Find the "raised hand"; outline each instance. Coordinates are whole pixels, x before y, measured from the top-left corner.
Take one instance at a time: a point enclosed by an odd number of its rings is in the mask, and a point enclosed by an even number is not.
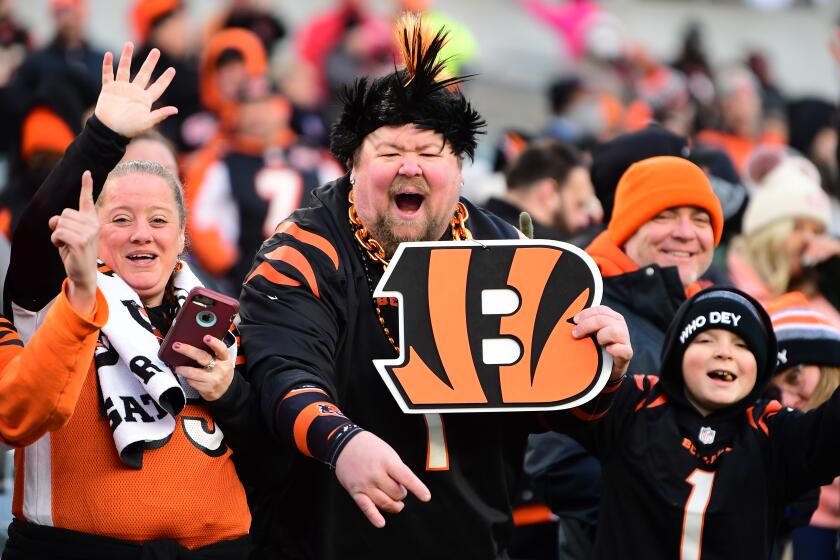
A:
[[[53,216],[49,221],[49,226],[52,231],[51,240],[58,250],[68,278],[68,298],[71,304],[82,316],[92,312],[95,304],[99,224],[93,200],[93,183],[90,171],[84,171],[78,209],[65,208],[60,216]]]
[[[150,79],[160,55],[159,49],[152,49],[132,82],[130,78],[131,62],[134,47],[131,42],[127,42],[123,49],[115,77],[113,69],[113,55],[109,51],[104,55],[102,69],[102,87],[96,105],[94,113],[100,121],[112,130],[126,137],[134,137],[150,129],[171,115],[177,114],[178,110],[173,106],[166,106],[152,111],[152,106],[170,84],[176,72],[171,66],[153,83],[149,85]]]
[[[410,469],[402,461],[394,449],[384,441],[370,432],[361,432],[348,442],[340,454],[336,462],[336,477],[370,522],[377,528],[385,527],[385,520],[379,510],[396,515],[404,508],[404,500],[409,491],[422,501],[426,502],[431,499],[430,491]]]
[[[574,319],[576,325],[571,334],[576,338],[583,338],[595,334],[598,344],[604,347],[608,354],[612,357],[613,365],[610,380],[616,380],[625,374],[633,355],[628,328],[622,315],[603,304],[582,310]]]

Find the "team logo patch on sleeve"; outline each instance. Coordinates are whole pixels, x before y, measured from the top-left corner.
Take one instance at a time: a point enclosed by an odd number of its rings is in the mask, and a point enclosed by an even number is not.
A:
[[[599,393],[608,380],[612,362],[593,337],[578,340],[572,337],[573,317],[583,309],[601,303],[602,281],[596,265],[581,249],[565,243],[544,240],[484,241],[404,243],[399,247],[375,291],[374,297],[396,297],[399,301],[400,357],[388,360],[374,360],[374,364],[404,412],[421,413],[557,410],[579,406]]]

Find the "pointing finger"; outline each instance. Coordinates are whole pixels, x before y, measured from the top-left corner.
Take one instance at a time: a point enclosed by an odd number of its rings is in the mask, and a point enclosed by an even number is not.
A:
[[[398,483],[405,487],[408,491],[415,495],[420,501],[427,502],[431,499],[431,494],[427,486],[411,471],[409,467],[404,464],[400,464],[389,471],[389,475]]]
[[[91,214],[95,213],[95,205],[93,199],[93,181],[91,172],[88,170],[83,173],[82,178],[82,182],[79,201],[79,212],[83,214]]]

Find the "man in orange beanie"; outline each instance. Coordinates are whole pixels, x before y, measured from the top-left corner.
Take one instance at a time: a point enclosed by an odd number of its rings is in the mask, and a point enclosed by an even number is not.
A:
[[[698,281],[710,266],[714,249],[720,241],[723,225],[723,216],[721,206],[705,174],[698,166],[683,158],[668,156],[660,156],[643,160],[630,166],[618,183],[613,212],[607,227],[586,249],[596,262],[604,278],[604,302],[624,316],[630,329],[634,356],[628,372],[649,374],[659,371],[660,360],[659,356],[665,332],[676,310],[685,298],[700,289]]]

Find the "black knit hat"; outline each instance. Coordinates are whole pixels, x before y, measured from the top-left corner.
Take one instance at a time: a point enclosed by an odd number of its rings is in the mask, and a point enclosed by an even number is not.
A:
[[[628,168],[635,163],[648,158],[658,156],[666,156],[687,157],[689,153],[688,143],[684,137],[678,136],[657,125],[652,125],[645,129],[621,135],[600,146],[594,151],[592,167],[590,173],[595,192],[604,210],[604,223],[608,223],[612,215],[615,193],[619,181]]]
[[[744,401],[754,400],[763,390],[775,372],[777,351],[777,344],[770,318],[760,303],[744,292],[731,287],[712,286],[699,292],[682,304],[667,332],[662,352],[663,382],[671,395],[682,392],[682,362],[685,349],[698,334],[709,329],[725,329],[737,334],[745,343],[755,357],[757,368],[756,385]]]
[[[449,144],[453,152],[460,157],[467,156],[473,158],[476,145],[476,134],[481,133],[486,123],[456,87],[470,76],[459,76],[446,78],[442,76],[447,59],[439,59],[439,54],[447,39],[447,32],[442,28],[430,39],[425,36],[420,16],[406,13],[401,20],[397,32],[406,67],[372,81],[362,77],[341,93],[340,100],[344,105],[342,113],[331,129],[330,150],[341,162],[348,164],[368,134],[383,126],[398,126],[408,124],[440,133]]]

